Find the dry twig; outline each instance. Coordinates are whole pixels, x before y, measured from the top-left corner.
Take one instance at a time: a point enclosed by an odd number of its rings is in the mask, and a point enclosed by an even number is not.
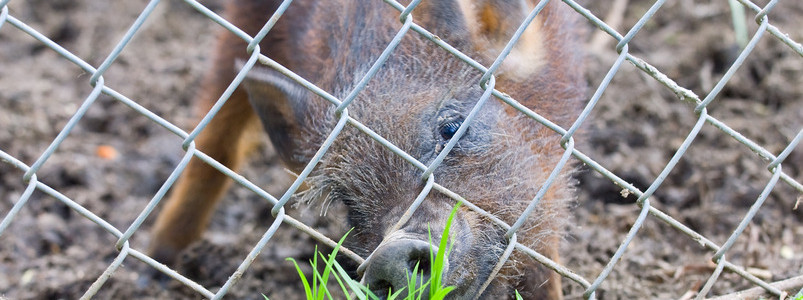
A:
[[[709,299],[710,300],[742,299],[756,299],[763,296],[773,296],[766,293],[766,290],[760,287],[753,288]],[[803,286],[803,275],[795,277],[772,283],[769,285],[786,292],[798,290]],[[781,296],[780,299],[785,299],[787,294]]]

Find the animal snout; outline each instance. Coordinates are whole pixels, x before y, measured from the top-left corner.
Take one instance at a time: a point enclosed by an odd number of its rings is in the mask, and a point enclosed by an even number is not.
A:
[[[371,291],[382,299],[386,299],[389,294],[413,286],[417,290],[430,280],[431,254],[433,258],[438,248],[422,240],[404,239],[389,242],[376,249],[367,262],[363,280]],[[429,291],[428,285],[425,290],[421,291],[422,299],[427,299]],[[444,260],[444,275],[448,270],[448,260]]]

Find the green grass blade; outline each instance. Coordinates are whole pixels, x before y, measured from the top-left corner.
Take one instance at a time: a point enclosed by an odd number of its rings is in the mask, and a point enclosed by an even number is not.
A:
[[[303,286],[305,291],[306,299],[312,299],[313,295],[309,283],[306,278],[303,272],[297,262],[292,258],[288,258],[285,260],[291,261],[294,265],[302,281]]]
[[[318,282],[318,277],[317,277],[313,275],[312,278],[312,285],[311,283],[312,291],[312,298],[307,298],[307,300],[320,300],[319,297],[319,292],[320,286]],[[317,274],[318,270],[317,265],[318,262],[317,255],[314,255],[312,260],[310,262],[314,273]],[[318,251],[317,244],[315,247],[315,253],[319,252]]]
[[[405,290],[410,290],[407,288],[403,288],[399,290],[394,292],[388,296],[387,300],[394,300],[400,296]],[[407,298],[403,298],[405,299],[409,299],[409,297]]]
[[[425,289],[431,284],[431,281],[427,281],[414,291],[413,296],[407,299],[412,299],[421,300],[425,293]]]
[[[344,241],[352,229],[350,229],[338,242],[331,253],[329,255],[328,259],[323,258],[326,265],[323,272],[321,276],[322,284],[325,286],[328,281],[329,276],[333,268],[333,264],[335,263],[335,259],[338,251]],[[319,295],[317,299],[322,300],[324,296]]]
[[[444,289],[441,285],[445,260],[448,251],[447,247],[449,238],[449,232],[455,216],[461,204],[458,202],[453,208],[447,220],[438,248],[438,252],[435,256],[434,262],[432,262],[430,280],[430,299],[434,298],[436,294],[440,294],[441,291],[448,290],[442,295],[444,296],[452,289]],[[430,244],[431,242],[431,233],[430,235]]]
[[[324,289],[327,284],[331,267],[328,260],[324,259],[323,260],[323,261],[326,265],[323,271],[323,274],[320,274],[316,268],[315,274],[315,278],[320,282],[319,285],[321,288],[317,289],[319,290],[322,288]],[[324,294],[319,292],[316,296],[315,300],[323,300]]]
[[[321,284],[319,288],[317,289],[318,291],[317,297],[322,300],[325,295],[329,300],[333,300],[332,296],[328,290],[328,278],[326,279],[321,278],[321,274],[318,272],[314,272],[313,276],[317,277],[318,279]],[[318,253],[322,256],[323,254]]]
[[[448,286],[450,287],[445,287],[437,290],[431,297],[430,299],[433,300],[440,300],[444,299],[447,295],[449,293],[456,288],[452,286]]]
[[[412,276],[407,275],[405,276],[409,276],[407,279],[407,297],[404,299],[414,299],[417,291],[416,289],[416,285],[418,281],[418,276],[419,278],[418,271],[420,261],[415,264],[413,272],[412,271]]]
[[[378,300],[380,299],[364,286],[357,281],[349,277],[348,273],[338,264],[340,263],[335,262],[334,267],[336,272],[342,277],[345,284],[354,294],[357,299],[363,299]]]
[[[343,294],[347,296],[349,295],[349,293],[346,287],[347,287],[346,281],[350,279],[350,277],[346,274],[344,275],[338,271],[343,268],[335,261],[334,266],[335,270],[336,271],[332,274],[337,281],[339,286],[342,290]],[[324,254],[320,253],[318,254],[322,255]]]

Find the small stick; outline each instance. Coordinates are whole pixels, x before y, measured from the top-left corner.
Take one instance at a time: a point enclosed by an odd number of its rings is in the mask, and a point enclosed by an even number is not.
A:
[[[713,298],[709,298],[709,300],[743,299],[756,299],[762,296],[767,296],[766,290],[760,287],[757,287]],[[794,277],[784,280],[775,282],[770,284],[772,286],[781,290],[786,291],[797,289],[803,287],[803,275],[799,275],[801,276]],[[784,299],[787,294],[785,293],[779,298]]]
[[[630,0],[615,0],[604,20],[606,24],[615,30],[618,30],[624,17],[627,5]],[[606,43],[610,42],[611,37],[605,32],[600,30],[595,32],[588,45],[592,52],[598,53],[601,52],[603,47],[605,47]]]

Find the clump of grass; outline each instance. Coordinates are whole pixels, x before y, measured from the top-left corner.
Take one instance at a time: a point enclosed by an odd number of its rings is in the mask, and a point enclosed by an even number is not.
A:
[[[326,255],[318,251],[316,245],[316,255],[310,262],[314,272],[308,280],[298,264],[293,258],[286,258],[293,263],[301,279],[305,295],[307,300],[313,300],[334,299],[328,288],[327,284],[331,278],[335,278],[344,295],[353,295],[353,298],[364,300],[376,300],[381,299],[370,290],[359,282],[351,278],[335,259],[337,253],[346,237],[351,231],[350,229],[339,241],[330,254]],[[438,300],[444,299],[454,288],[453,286],[442,286],[443,274],[446,258],[451,247],[447,247],[450,227],[460,205],[458,202],[453,208],[447,220],[437,253],[430,252],[430,279],[417,287],[419,275],[419,267],[417,263],[413,270],[413,276],[409,277],[407,287],[396,291],[392,291],[388,296],[388,300],[402,299],[409,300],[421,299],[427,287],[431,287],[429,291],[429,299]],[[432,245],[431,231],[429,232],[429,240]],[[323,270],[319,271],[319,263],[323,265]],[[268,296],[262,295],[267,300]]]

